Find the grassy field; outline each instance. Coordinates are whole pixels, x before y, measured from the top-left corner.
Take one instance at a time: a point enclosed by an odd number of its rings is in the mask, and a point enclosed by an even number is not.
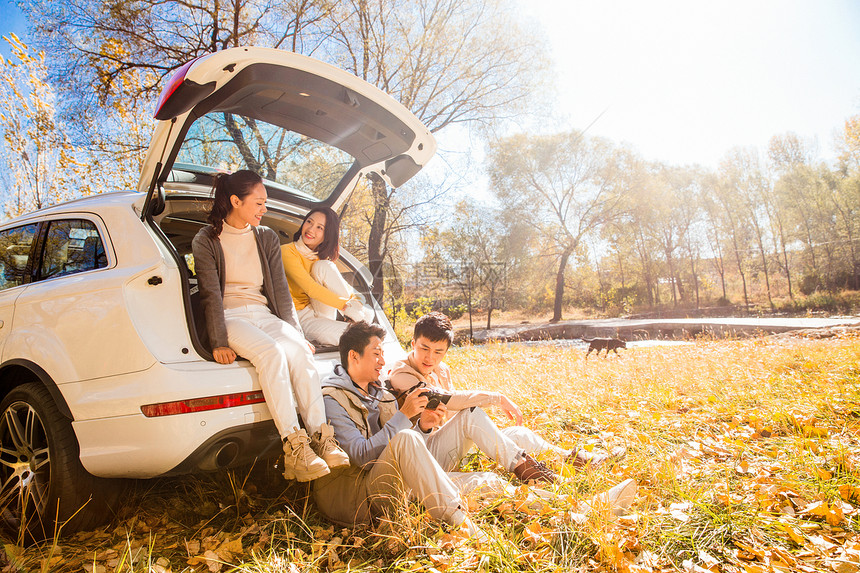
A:
[[[471,505],[490,542],[478,543],[430,522],[415,508],[398,522],[354,530],[331,526],[316,513],[305,486],[286,483],[268,465],[213,475],[140,482],[111,526],[25,549],[7,540],[2,571],[194,572],[407,571],[710,571],[714,572],[825,571],[852,573],[860,570],[860,337],[826,339],[768,338],[737,341],[701,341],[691,345],[630,348],[620,356],[585,360],[579,348],[496,344],[453,349],[448,358],[461,386],[502,390],[522,406],[528,426],[565,447],[625,444],[629,453],[619,464],[591,472],[558,467],[567,478],[543,508],[523,505],[524,488],[511,498]],[[578,502],[629,477],[641,485],[631,514],[613,521],[594,515],[583,521],[573,514]],[[484,457],[475,457],[466,462],[469,469],[499,470]],[[501,425],[507,424],[499,412],[492,412]]]

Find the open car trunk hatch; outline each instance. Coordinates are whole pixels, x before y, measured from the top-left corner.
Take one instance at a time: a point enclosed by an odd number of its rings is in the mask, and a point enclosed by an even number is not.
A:
[[[150,191],[172,179],[211,177],[216,171],[254,170],[266,180],[267,189],[272,198],[309,208],[320,204],[336,208],[347,198],[360,177],[374,172],[397,188],[418,172],[435,152],[435,141],[427,128],[401,104],[372,85],[340,69],[298,54],[265,48],[235,48],[200,57],[179,69],[165,88],[156,107],[157,125],[138,184],[138,191]]]

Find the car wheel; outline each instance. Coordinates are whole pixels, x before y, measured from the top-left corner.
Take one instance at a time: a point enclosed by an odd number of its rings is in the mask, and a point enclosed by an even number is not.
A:
[[[13,389],[0,403],[0,524],[21,542],[37,541],[55,536],[93,527],[110,518],[112,514],[110,507],[119,495],[119,484],[113,481],[94,477],[82,467],[79,457],[79,447],[69,420],[58,409],[47,389],[41,383],[27,383]]]

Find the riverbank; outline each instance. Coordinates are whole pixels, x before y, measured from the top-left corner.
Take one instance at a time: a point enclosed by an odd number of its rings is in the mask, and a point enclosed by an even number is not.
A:
[[[531,323],[511,325],[502,325],[489,329],[474,329],[471,338],[472,342],[480,344],[491,340],[506,341],[522,341],[556,339],[576,339],[602,337],[611,337],[626,340],[679,339],[689,339],[701,337],[729,338],[804,332],[824,334],[847,330],[860,329],[860,316],[822,318],[800,317],[761,318],[743,317],[654,319],[586,319],[563,321],[556,323]],[[469,339],[469,328],[458,328],[455,335],[457,343],[462,343]]]

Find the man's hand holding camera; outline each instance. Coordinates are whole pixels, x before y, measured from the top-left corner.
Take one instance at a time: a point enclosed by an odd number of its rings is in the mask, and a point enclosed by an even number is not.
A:
[[[426,394],[426,388],[418,387],[410,391],[406,396],[400,409],[400,410],[407,418],[411,419],[423,412],[429,400]]]
[[[420,429],[426,433],[439,426],[444,422],[448,411],[446,405],[448,394],[441,394],[420,386],[407,393],[399,410],[410,419],[419,416],[418,424]]]
[[[439,402],[435,408],[426,407],[421,413],[418,423],[420,429],[426,433],[441,425],[445,420],[447,412],[447,406],[443,403]]]

